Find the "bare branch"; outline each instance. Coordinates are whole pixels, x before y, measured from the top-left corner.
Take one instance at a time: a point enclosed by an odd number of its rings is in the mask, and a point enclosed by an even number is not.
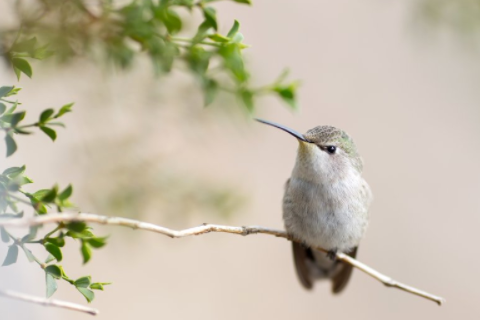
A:
[[[208,224],[182,230],[175,230],[149,223],[131,219],[116,217],[111,217],[85,213],[72,214],[64,213],[53,213],[48,215],[38,216],[28,219],[18,219],[0,220],[0,226],[7,227],[27,227],[52,223],[69,222],[80,221],[108,225],[114,225],[155,232],[174,238],[178,238],[214,232],[219,232],[236,234],[245,236],[252,234],[266,234],[287,239],[291,241],[300,242],[286,233],[286,231],[258,226],[239,227]],[[428,293],[407,285],[400,283],[347,255],[342,253],[337,253],[337,259],[345,263],[349,264],[376,279],[388,287],[393,287],[433,301],[441,305],[446,301],[444,298]],[[315,249],[323,252],[327,252],[324,248],[316,248]]]
[[[81,305],[69,302],[52,299],[48,299],[29,295],[8,290],[4,290],[0,289],[0,296],[10,298],[27,302],[39,304],[45,306],[49,306],[62,308],[86,313],[92,315],[99,315],[99,310],[91,308]]]

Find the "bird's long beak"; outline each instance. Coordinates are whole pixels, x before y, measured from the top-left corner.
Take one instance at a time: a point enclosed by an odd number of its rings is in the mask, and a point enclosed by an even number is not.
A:
[[[311,143],[311,141],[307,140],[303,135],[294,130],[282,125],[272,122],[256,118],[255,120],[261,123],[269,125],[275,127],[284,131],[290,134],[299,140],[304,142]]]

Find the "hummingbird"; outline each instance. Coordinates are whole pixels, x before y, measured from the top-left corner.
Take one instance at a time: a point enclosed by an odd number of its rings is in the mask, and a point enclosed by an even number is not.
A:
[[[275,127],[288,133],[297,139],[299,143],[296,160],[291,176],[286,182],[283,200],[283,219],[287,233],[300,242],[292,242],[294,264],[299,281],[307,290],[312,289],[315,280],[330,279],[332,283],[332,292],[336,294],[341,292],[349,281],[353,267],[335,259],[337,252],[344,252],[355,259],[360,241],[366,230],[369,218],[368,209],[372,199],[372,194],[369,186],[362,176],[363,162],[352,139],[346,132],[331,126],[318,126],[302,134],[285,126],[265,120],[255,119],[261,123]],[[312,248],[318,247],[328,250],[327,254]]]

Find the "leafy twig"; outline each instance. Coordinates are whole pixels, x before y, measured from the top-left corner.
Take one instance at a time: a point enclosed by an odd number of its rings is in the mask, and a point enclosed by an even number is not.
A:
[[[245,236],[252,234],[266,234],[287,239],[288,240],[298,242],[297,240],[288,235],[286,231],[258,226],[239,227],[208,224],[182,230],[175,230],[149,223],[131,219],[116,217],[111,217],[86,213],[71,214],[65,213],[54,213],[46,215],[26,219],[11,219],[0,222],[0,226],[7,227],[28,227],[42,225],[50,223],[69,222],[83,222],[121,226],[155,232],[174,238],[180,238],[195,235],[200,235],[212,232],[219,232],[236,234]],[[356,260],[343,253],[337,253],[337,259],[354,267],[364,272],[389,287],[393,287],[427,299],[435,302],[441,306],[445,301],[444,298],[428,293],[396,281],[391,278]],[[327,252],[324,248],[313,248],[320,251]]]

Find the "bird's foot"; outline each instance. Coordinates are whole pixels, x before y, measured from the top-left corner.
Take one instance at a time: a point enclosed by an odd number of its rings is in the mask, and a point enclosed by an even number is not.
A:
[[[336,257],[338,249],[332,249],[327,252],[327,257],[333,261],[337,260],[336,259]]]
[[[311,247],[305,242],[303,241],[299,244],[301,244],[303,248],[307,249]]]

